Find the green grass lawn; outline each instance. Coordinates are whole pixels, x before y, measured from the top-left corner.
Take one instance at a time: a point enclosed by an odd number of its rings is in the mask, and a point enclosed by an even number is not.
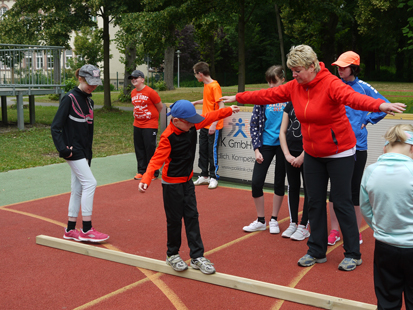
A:
[[[0,123],[0,172],[62,162],[65,160],[59,158],[50,134],[50,125],[57,110],[57,107],[36,106],[36,123],[33,127],[26,125],[27,130],[19,131],[16,126],[17,114],[15,107],[9,107],[7,112],[10,125],[6,126]],[[133,140],[133,116],[131,112],[115,109],[108,111],[101,109],[95,109],[95,132],[93,148],[95,157],[101,157],[132,152],[134,151]],[[392,102],[401,102],[406,103],[408,107],[405,113],[413,113],[413,83],[407,83],[371,82],[369,83]],[[164,103],[172,103],[180,99],[186,99],[192,101],[202,99],[203,87],[181,88],[170,91],[160,91],[159,95]],[[111,91],[112,107],[131,106],[131,103],[121,103],[117,100],[119,92]],[[222,87],[223,95],[232,95],[237,93],[237,85],[236,86]],[[93,99],[96,105],[103,105],[103,92],[93,93]],[[268,88],[266,84],[246,85],[246,91]],[[36,102],[57,102],[49,100],[47,96],[43,97],[38,96]],[[24,109],[25,124],[29,122],[29,109]]]

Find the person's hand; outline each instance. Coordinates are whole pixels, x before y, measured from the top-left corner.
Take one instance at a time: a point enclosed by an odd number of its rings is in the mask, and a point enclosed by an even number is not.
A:
[[[285,156],[286,161],[292,165],[293,162],[296,158],[290,154]]]
[[[299,156],[297,157],[293,160],[291,164],[292,164],[292,166],[296,168],[300,168],[303,163],[304,159],[304,157],[303,156]]]
[[[209,129],[208,130],[209,135],[211,135],[215,134],[216,130],[216,122],[215,122],[211,124]]]
[[[227,103],[236,102],[236,97],[235,95],[233,96],[224,96],[219,99],[223,101],[221,102]]]
[[[402,103],[389,103],[385,102],[380,105],[379,108],[381,111],[394,116],[396,111],[397,114],[398,113],[403,113],[406,107],[406,105]]]
[[[261,164],[262,163],[264,159],[262,155],[259,150],[260,149],[256,149],[255,152],[255,160],[256,160],[258,164]]]
[[[145,183],[140,182],[138,186],[138,188],[139,192],[144,193],[146,192],[148,185]]]
[[[237,113],[241,110],[240,109],[237,105],[233,105],[231,106],[233,113],[233,114]]]
[[[70,149],[71,151],[73,150],[73,146],[72,146],[69,148],[67,145],[67,149]],[[68,158],[72,157],[72,152],[71,152],[69,156],[68,156],[64,158]]]
[[[361,130],[362,129],[366,127],[366,124],[362,124],[361,126]]]

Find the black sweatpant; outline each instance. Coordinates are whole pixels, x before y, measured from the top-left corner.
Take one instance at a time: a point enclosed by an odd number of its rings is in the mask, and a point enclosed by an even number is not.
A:
[[[404,293],[404,297],[406,310],[413,310],[413,248],[403,248],[395,247],[377,240],[375,241],[374,260],[374,283],[376,296],[377,298],[378,310],[399,310],[402,306],[402,293]]]
[[[359,200],[360,198],[360,190],[361,182],[365,167],[367,159],[367,151],[356,151],[354,168],[351,183],[351,188],[353,205],[355,206],[359,206],[360,204]],[[333,198],[330,192],[329,202],[334,202]]]
[[[272,146],[263,145],[259,149],[264,159],[264,161],[260,164],[255,161],[252,178],[252,197],[257,198],[263,196],[263,188],[268,170],[274,157],[276,157],[275,169],[274,178],[274,193],[279,196],[284,196],[285,192],[285,158],[282,150],[280,145],[276,146]]]
[[[326,258],[328,236],[327,223],[326,201],[328,180],[330,179],[331,185],[331,191],[334,198],[334,209],[342,232],[345,252],[345,257],[357,259],[361,258],[359,240],[359,234],[354,206],[351,197],[351,180],[353,172],[354,161],[354,156],[339,158],[317,158],[305,153],[304,166],[304,175],[308,197],[309,207],[309,220],[311,228],[311,234],[307,243],[309,248],[307,253],[313,257],[318,258]]]
[[[204,248],[200,233],[196,198],[195,193],[195,188],[192,180],[187,181],[189,182],[174,184],[162,184],[164,205],[167,221],[167,256],[175,255],[179,253],[181,244],[182,224],[182,217],[184,220],[186,233],[189,249],[190,247],[190,257],[194,259],[204,255]]]
[[[292,166],[289,162],[285,161],[287,177],[288,181],[288,200],[290,216],[291,222],[298,224],[298,214],[300,197],[301,183],[301,175],[303,175],[303,165],[298,168]],[[303,176],[304,201],[302,216],[300,224],[306,226],[308,222],[308,199],[306,191],[305,181]],[[290,151],[290,154],[295,157],[298,157],[302,152],[298,152]]]
[[[141,128],[134,126],[134,141],[135,153],[137,161],[137,169],[138,173],[143,174],[145,173],[150,160],[155,152],[156,148],[157,135],[158,129],[145,128]],[[157,170],[154,175],[157,177],[159,176],[159,170]]]
[[[221,134],[221,130],[216,130],[215,134],[209,135],[209,129],[201,128],[199,132],[199,155],[198,166],[201,170],[201,176],[214,178],[218,180],[219,179],[218,170],[219,169],[218,162],[218,144]]]

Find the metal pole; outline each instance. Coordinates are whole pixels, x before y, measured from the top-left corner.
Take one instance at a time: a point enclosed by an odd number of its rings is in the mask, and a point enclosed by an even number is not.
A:
[[[180,88],[180,54],[181,54],[180,50],[178,50],[176,51],[177,57],[177,87]]]

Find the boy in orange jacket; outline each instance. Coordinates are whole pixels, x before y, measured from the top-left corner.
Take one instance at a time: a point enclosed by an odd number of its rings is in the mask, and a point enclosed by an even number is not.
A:
[[[200,233],[194,184],[192,180],[193,174],[193,169],[197,140],[197,130],[206,126],[240,111],[236,105],[201,115],[197,114],[195,108],[191,102],[186,100],[178,100],[171,107],[171,112],[167,113],[172,116],[171,122],[162,134],[157,148],[139,185],[139,192],[145,193],[153,178],[154,173],[165,164],[162,171],[162,180],[164,207],[167,219],[167,254],[166,263],[176,271],[183,271],[188,268],[187,264],[183,261],[179,254],[181,243],[182,217],[184,220],[191,260],[191,267],[199,270],[205,274],[215,274],[215,269],[210,261],[204,257],[204,248]]]

